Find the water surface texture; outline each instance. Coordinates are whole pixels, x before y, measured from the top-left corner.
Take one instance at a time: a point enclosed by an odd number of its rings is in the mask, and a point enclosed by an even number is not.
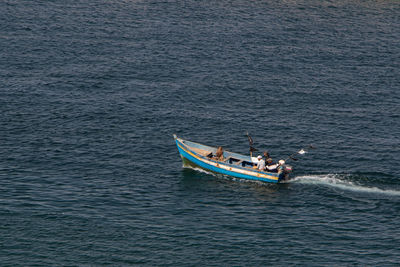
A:
[[[400,58],[400,2],[396,0],[378,1],[224,1],[104,1],[64,1],[6,0],[0,2],[0,259],[2,266],[368,266],[398,266],[400,262]],[[268,151],[276,161],[312,143],[317,149],[301,156],[299,162],[292,162],[294,179],[290,183],[276,185],[245,181],[182,166],[172,135],[241,153],[248,153],[246,130],[253,136],[257,148]]]

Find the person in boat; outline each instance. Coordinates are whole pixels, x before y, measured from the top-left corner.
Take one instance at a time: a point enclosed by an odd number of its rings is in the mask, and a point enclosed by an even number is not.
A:
[[[269,159],[270,158],[269,153],[268,151],[264,151],[263,156],[265,163],[266,167],[267,165],[267,159]]]
[[[267,163],[267,159],[270,158],[269,152],[268,151],[264,151],[263,155],[265,162],[266,163]]]
[[[284,168],[285,161],[283,160],[279,160],[279,164],[278,165],[277,170],[279,174],[284,171],[285,166]]]
[[[215,159],[221,161],[225,160],[224,159],[223,154],[223,149],[220,145],[217,149]]]
[[[263,171],[265,170],[265,162],[260,154],[257,158],[258,159],[257,168],[258,170]]]
[[[273,163],[272,158],[267,158],[266,163],[266,171],[271,172],[277,172],[277,170],[278,164]]]

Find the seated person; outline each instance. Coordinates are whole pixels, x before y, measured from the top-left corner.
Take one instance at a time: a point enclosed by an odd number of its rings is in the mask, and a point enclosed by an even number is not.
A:
[[[220,145],[220,148],[219,146],[216,152],[216,156],[215,159],[221,161],[225,160],[224,159],[223,154],[223,149]]]
[[[273,172],[277,172],[277,170],[278,164],[275,164],[273,163],[271,158],[268,158],[266,161],[266,171]]]
[[[265,161],[263,160],[261,155],[260,155],[256,158],[258,159],[257,168],[258,170],[263,171],[265,170]]]
[[[277,168],[277,172],[280,174],[282,172],[284,172],[285,168],[284,163],[285,165],[285,161],[283,160],[279,160],[279,163]]]

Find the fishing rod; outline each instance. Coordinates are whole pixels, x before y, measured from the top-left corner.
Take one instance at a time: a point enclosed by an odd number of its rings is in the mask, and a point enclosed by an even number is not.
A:
[[[285,161],[289,160],[290,159],[294,161],[298,161],[298,159],[293,157],[298,154],[300,155],[304,154],[308,152],[308,149],[315,149],[315,147],[314,146],[310,144],[307,148],[303,148],[298,151],[294,153],[289,156],[288,157]]]

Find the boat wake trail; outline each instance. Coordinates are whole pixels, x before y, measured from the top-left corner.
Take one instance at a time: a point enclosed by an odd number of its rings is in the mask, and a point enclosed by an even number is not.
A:
[[[311,175],[299,176],[290,181],[291,183],[310,184],[325,186],[328,186],[341,189],[343,190],[347,190],[366,193],[372,193],[389,195],[394,196],[400,196],[400,191],[398,190],[382,189],[377,187],[369,186],[358,184],[356,182],[347,180],[345,175],[331,174],[326,175]]]

